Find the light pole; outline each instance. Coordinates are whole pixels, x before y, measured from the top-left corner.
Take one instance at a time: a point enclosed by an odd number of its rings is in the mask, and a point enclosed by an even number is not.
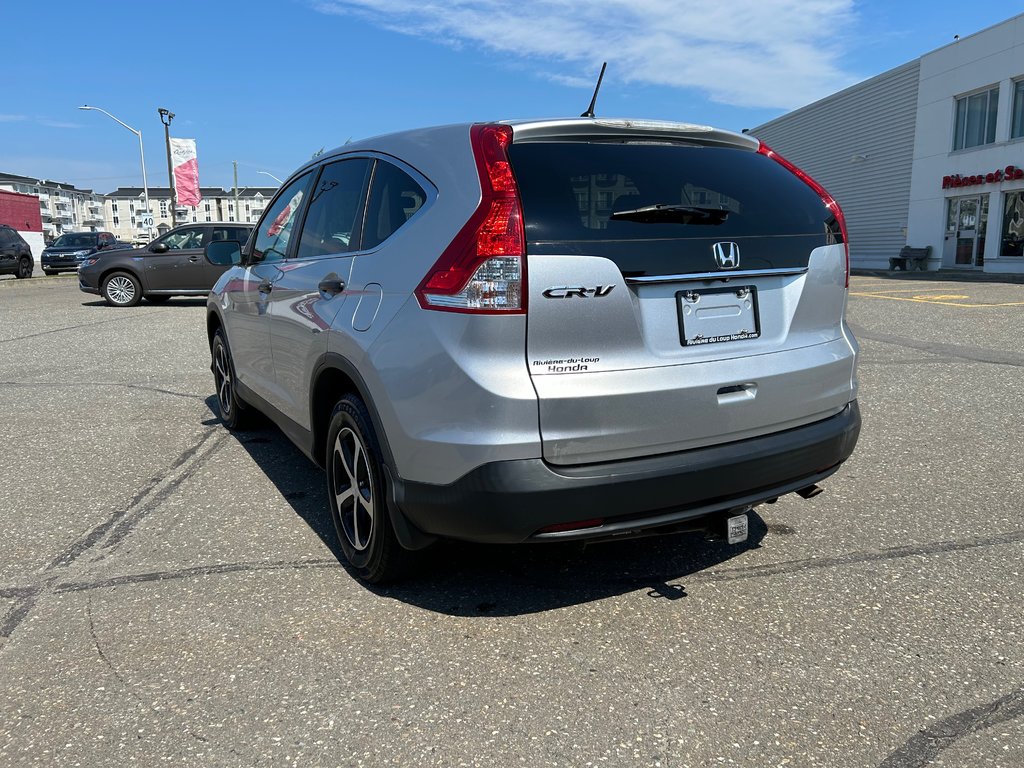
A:
[[[92,111],[98,111],[106,115],[125,128],[137,136],[139,140],[144,197],[146,211],[146,215],[151,221],[152,213],[150,209],[150,205],[142,136],[141,131],[133,128],[102,108],[87,105],[83,105],[78,109]],[[152,238],[152,226],[145,228],[151,240]]]
[[[266,175],[270,177],[276,181],[279,185],[283,183],[282,180],[270,173],[265,171],[257,171],[258,174]]]
[[[171,227],[177,226],[177,202],[176,189],[174,181],[169,132],[169,126],[175,115],[175,114],[164,108],[158,108],[158,112],[161,122],[165,128],[165,138],[168,170],[171,211]]]

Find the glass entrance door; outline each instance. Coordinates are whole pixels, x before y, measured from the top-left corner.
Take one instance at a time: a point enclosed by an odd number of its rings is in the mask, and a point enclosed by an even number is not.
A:
[[[952,243],[952,266],[971,268],[983,266],[985,237],[988,209],[988,195],[983,195],[948,199],[947,212],[947,243]]]

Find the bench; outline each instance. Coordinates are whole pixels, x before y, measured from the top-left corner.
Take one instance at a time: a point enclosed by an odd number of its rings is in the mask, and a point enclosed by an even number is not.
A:
[[[894,271],[897,269],[904,271],[916,269],[922,271],[927,270],[927,261],[930,255],[931,250],[931,246],[927,246],[922,248],[916,248],[908,246],[904,246],[897,257],[889,257],[889,270]]]

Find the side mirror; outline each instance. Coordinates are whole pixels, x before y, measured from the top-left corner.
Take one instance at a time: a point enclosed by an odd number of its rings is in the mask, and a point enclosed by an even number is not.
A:
[[[150,246],[149,250],[154,253],[160,254],[165,253],[170,249],[166,244],[167,243],[159,242]]]
[[[226,266],[237,265],[241,263],[241,247],[239,241],[229,240],[218,240],[208,244],[205,249],[205,256],[210,263],[220,266]]]

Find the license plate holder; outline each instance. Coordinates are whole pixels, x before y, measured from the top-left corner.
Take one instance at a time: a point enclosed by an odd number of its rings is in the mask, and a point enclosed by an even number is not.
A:
[[[680,341],[683,346],[694,346],[752,339],[760,337],[760,328],[756,286],[736,286],[735,287],[681,290],[676,293],[677,310],[679,322]]]

